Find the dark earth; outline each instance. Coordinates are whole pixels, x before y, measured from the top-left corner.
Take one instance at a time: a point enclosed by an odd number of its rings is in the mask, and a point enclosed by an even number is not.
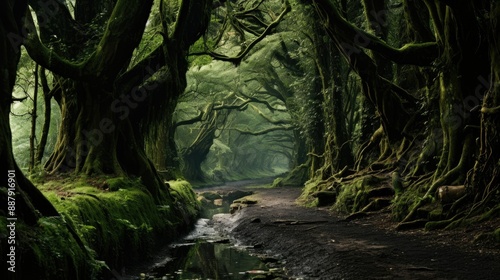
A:
[[[389,213],[378,213],[347,222],[344,217],[325,208],[308,208],[297,205],[296,201],[302,190],[298,188],[257,188],[252,190],[254,195],[242,199],[255,204],[242,204],[245,206],[231,214],[219,214],[214,216],[214,223],[216,228],[227,233],[237,244],[249,246],[253,252],[270,262],[270,266],[278,267],[279,276],[290,279],[500,279],[500,244],[492,240],[476,238],[480,232],[496,230],[500,224],[500,219],[476,226],[456,230],[438,231],[413,230],[409,231],[395,231],[396,222],[390,219]]]

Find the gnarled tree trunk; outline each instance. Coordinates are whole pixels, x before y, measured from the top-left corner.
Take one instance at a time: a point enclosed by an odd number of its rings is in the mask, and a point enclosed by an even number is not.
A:
[[[19,1],[5,0],[0,7],[0,17],[2,20],[0,23],[0,37],[7,39],[0,42],[0,58],[2,62],[0,74],[0,171],[3,178],[0,184],[2,190],[0,193],[0,199],[2,206],[2,213],[8,218],[17,218],[29,224],[35,224],[39,218],[40,214],[44,216],[55,216],[59,215],[57,211],[36,187],[26,178],[21,170],[17,165],[14,159],[12,151],[12,137],[9,120],[11,102],[13,102],[12,93],[16,77],[17,66],[20,55],[20,43],[22,23],[21,19],[25,14],[27,6],[25,1]],[[8,209],[8,205],[12,205],[13,197],[15,200],[15,208]]]

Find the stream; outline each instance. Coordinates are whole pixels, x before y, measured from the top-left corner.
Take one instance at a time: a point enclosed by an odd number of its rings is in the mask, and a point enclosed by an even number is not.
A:
[[[117,278],[120,280],[195,279],[252,279],[259,275],[266,275],[270,273],[265,264],[257,257],[250,254],[247,247],[232,244],[229,238],[223,235],[214,229],[211,223],[212,216],[216,214],[229,212],[230,201],[224,201],[223,204],[212,208],[205,208],[200,218],[196,222],[192,231],[182,238],[159,251],[150,263],[137,268],[132,269],[125,277]]]

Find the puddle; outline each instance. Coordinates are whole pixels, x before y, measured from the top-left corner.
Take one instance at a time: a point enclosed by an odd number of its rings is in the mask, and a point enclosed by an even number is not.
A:
[[[269,274],[268,268],[262,263],[260,259],[251,255],[245,248],[232,245],[227,237],[221,235],[211,226],[210,219],[204,218],[200,218],[195,225],[193,230],[184,238],[162,250],[150,265],[132,273],[133,276],[121,279],[141,280],[146,279],[150,280],[157,279],[165,280],[168,279],[251,279],[259,275],[265,275]],[[217,208],[204,210],[203,217],[211,217],[215,214],[220,213],[227,212],[229,208],[229,204]]]
[[[250,279],[258,274],[265,274],[267,270],[258,258],[251,256],[246,252],[227,244],[215,243],[199,240],[194,243],[175,244],[171,249],[171,254],[176,258],[170,259],[163,264],[159,265],[149,272],[148,274],[159,279]]]

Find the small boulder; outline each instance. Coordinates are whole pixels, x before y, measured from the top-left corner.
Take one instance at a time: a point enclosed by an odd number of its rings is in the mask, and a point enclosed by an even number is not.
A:
[[[213,202],[214,205],[217,206],[222,206],[223,204],[223,199],[214,199]]]
[[[247,191],[236,190],[228,192],[224,195],[224,198],[228,200],[228,201],[232,201],[246,196],[252,195],[254,193],[251,191]]]
[[[222,197],[219,193],[212,191],[206,191],[208,192],[203,192],[199,193],[199,196],[201,196],[207,199],[208,200],[212,201],[216,199],[221,199]]]

